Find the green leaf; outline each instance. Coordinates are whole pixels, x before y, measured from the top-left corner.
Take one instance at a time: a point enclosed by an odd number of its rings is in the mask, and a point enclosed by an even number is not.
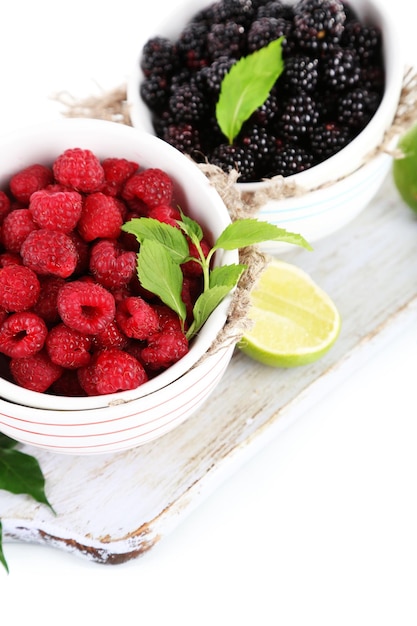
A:
[[[243,124],[251,115],[259,107],[265,102],[274,84],[284,69],[284,65],[282,57],[282,42],[284,38],[280,37],[266,46],[239,60],[232,66],[223,79],[219,98],[216,107],[216,118],[221,130],[231,144],[240,131]]]
[[[2,535],[2,523],[0,518],[0,562],[4,567],[7,573],[9,573],[9,571],[6,559],[5,558],[3,550]]]
[[[14,494],[25,494],[31,496],[38,502],[47,505],[53,512],[53,509],[46,497],[44,488],[45,486],[45,480],[38,462],[34,457],[16,450],[17,442],[0,432],[0,488]],[[0,562],[8,573],[9,570],[3,551],[2,534],[2,524],[0,519]]]
[[[10,448],[0,448],[0,488],[14,494],[26,494],[32,497],[38,502],[46,505],[52,509],[52,508],[46,497],[44,489],[45,485],[45,480],[37,459],[30,455],[9,447]]]
[[[186,308],[181,296],[183,281],[183,275],[180,266],[174,261],[170,252],[165,246],[156,240],[144,239],[139,251],[137,264],[138,276],[143,287],[158,296],[163,302],[177,313],[181,320],[185,320],[186,314]]]
[[[18,442],[5,435],[2,433],[0,433],[0,449],[11,448],[15,448],[18,444]]]
[[[210,273],[210,279],[209,284],[210,288],[218,286],[227,286],[231,289],[236,285],[241,275],[247,266],[242,264],[235,264],[213,268]]]
[[[179,225],[185,234],[188,235],[191,240],[195,243],[196,241],[200,242],[202,239],[204,234],[202,229],[200,225],[196,221],[184,214],[180,210],[181,216],[181,222],[179,222]]]
[[[226,285],[220,285],[209,289],[200,294],[195,303],[193,310],[194,321],[187,334],[187,338],[190,339],[202,326],[214,310],[230,291],[230,286]]]
[[[222,248],[226,250],[232,250],[268,241],[280,241],[298,245],[310,250],[312,249],[310,245],[301,235],[287,231],[268,222],[251,218],[243,218],[234,222],[227,226],[218,238],[215,244],[214,249]]]
[[[152,218],[134,218],[122,226],[122,230],[135,235],[141,245],[146,240],[154,241],[164,246],[176,263],[182,263],[189,254],[189,249],[187,241],[181,230],[169,224],[164,223]]]

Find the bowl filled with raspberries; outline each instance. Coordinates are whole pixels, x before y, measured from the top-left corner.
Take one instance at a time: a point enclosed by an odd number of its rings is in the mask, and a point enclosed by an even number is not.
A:
[[[87,454],[116,451],[135,447],[166,433],[196,411],[218,383],[232,356],[233,344],[212,346],[225,324],[234,288],[226,289],[231,274],[222,269],[239,266],[239,250],[212,247],[220,235],[231,223],[229,213],[216,190],[193,162],[164,141],[126,125],[98,120],[65,119],[13,132],[0,139],[4,158],[0,171],[0,431],[16,440],[62,453]],[[206,279],[217,274],[223,276],[214,294],[206,292]],[[205,304],[195,313],[198,298]]]
[[[394,14],[374,0],[200,0],[183,3],[141,43],[128,88],[131,124],[158,136],[192,158],[216,182],[216,170],[232,176],[249,211],[267,221],[301,233],[311,243],[332,234],[356,217],[375,195],[388,172],[391,162],[389,150],[397,138],[389,135],[399,104],[404,76],[401,42]],[[268,252],[282,250],[281,244],[267,244]]]

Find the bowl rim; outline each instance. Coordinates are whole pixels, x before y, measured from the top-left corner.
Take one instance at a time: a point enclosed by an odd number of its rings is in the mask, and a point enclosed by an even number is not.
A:
[[[212,313],[199,332],[188,353],[165,371],[150,379],[135,389],[97,396],[75,397],[61,396],[37,392],[23,388],[1,377],[0,397],[8,402],[14,402],[20,405],[47,410],[57,410],[62,411],[75,410],[105,409],[117,403],[127,403],[158,392],[195,366],[211,346],[226,323],[228,312],[233,296],[232,290]],[[91,133],[95,136],[105,136],[109,144],[116,139],[120,142],[126,139],[130,142],[136,141],[145,155],[151,150],[151,154],[165,154],[169,162],[180,162],[183,173],[181,178],[194,178],[197,182],[201,193],[214,208],[219,218],[219,231],[232,222],[226,206],[217,191],[193,161],[167,143],[155,136],[133,127],[113,121],[81,118],[64,118],[53,121],[34,124],[4,133],[0,137],[0,143],[6,155],[8,147],[23,139],[30,145],[33,140],[45,136],[45,130],[51,139],[64,130],[69,135]],[[238,263],[239,254],[237,250],[219,250],[214,262],[218,265]],[[57,154],[61,151],[61,146],[55,150],[48,150]],[[26,157],[22,155],[22,167]],[[152,167],[147,162],[143,167]],[[130,150],[129,144],[126,149],[127,154]],[[5,178],[10,178],[8,173]]]
[[[336,182],[341,175],[347,176],[358,168],[357,159],[358,152],[362,161],[376,149],[392,123],[401,93],[405,70],[405,64],[398,23],[392,16],[388,7],[382,6],[375,0],[350,0],[359,13],[363,15],[367,22],[378,23],[383,31],[383,51],[386,74],[386,82],[383,96],[376,112],[363,130],[344,148],[324,161],[302,172],[284,178],[287,183],[296,183],[300,188],[307,191],[315,189],[329,180],[328,171],[332,171]],[[128,111],[132,125],[144,129],[154,135],[149,109],[141,99],[138,87],[143,78],[143,74],[139,64],[143,46],[152,34],[142,41],[140,50],[127,84]],[[242,193],[251,193],[268,190],[274,178],[253,182],[236,182],[237,186]],[[172,11],[169,16],[164,18],[155,34],[172,33],[172,23],[175,22],[176,12]],[[194,9],[192,14],[196,13],[200,7],[211,5],[215,0],[206,0]],[[190,7],[192,3],[183,2],[180,8],[181,15],[185,13],[185,6]],[[296,0],[286,0],[287,3],[294,4]],[[374,135],[373,141],[368,139]]]

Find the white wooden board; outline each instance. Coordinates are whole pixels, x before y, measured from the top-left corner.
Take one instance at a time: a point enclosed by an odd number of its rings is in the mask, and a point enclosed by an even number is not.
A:
[[[57,515],[28,498],[0,491],[0,516],[2,520],[4,540],[44,543],[100,563],[117,564],[139,556],[150,549],[235,470],[339,384],[375,350],[379,349],[407,323],[417,318],[417,219],[400,200],[389,176],[377,197],[359,217],[336,235],[316,243],[313,253],[295,248],[281,256],[307,270],[334,300],[343,318],[341,335],[332,350],[317,363],[302,368],[283,370],[265,367],[236,352],[226,375],[214,394],[199,412],[173,432],[145,446],[123,453],[88,457],[59,455],[28,446],[22,446],[22,450],[37,457],[45,474],[47,496]]]

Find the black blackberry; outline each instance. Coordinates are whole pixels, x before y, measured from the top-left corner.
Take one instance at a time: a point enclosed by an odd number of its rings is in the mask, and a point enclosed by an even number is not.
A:
[[[184,28],[176,42],[176,46],[178,51],[178,55],[184,66],[192,70],[197,70],[208,64],[206,44],[206,39],[209,26],[203,22],[189,22]]]
[[[367,64],[381,64],[382,50],[382,35],[380,29],[376,27],[364,25],[358,20],[346,22],[341,41],[342,45],[347,48],[355,50],[361,62]]]
[[[358,56],[354,50],[338,47],[330,54],[326,55],[322,62],[321,75],[321,81],[325,84],[326,88],[338,91],[343,91],[355,87],[359,82],[361,73],[361,69]]]
[[[171,113],[168,109],[164,109],[161,113],[155,113],[152,117],[152,122],[155,133],[157,136],[162,138],[164,135],[168,126],[175,123]]]
[[[317,87],[319,75],[319,59],[301,54],[297,54],[286,59],[283,73],[279,79],[279,86],[291,93],[295,94],[301,91],[308,93],[312,93]]]
[[[223,143],[215,147],[209,157],[210,163],[215,165],[223,170],[227,174],[236,169],[240,173],[239,182],[249,182],[257,180],[256,163],[256,159],[251,150],[246,147],[234,144],[227,144]]]
[[[179,123],[183,122],[188,123],[193,123],[203,118],[207,111],[207,102],[203,95],[194,82],[191,82],[178,86],[169,99],[169,109],[171,112],[174,120]]]
[[[185,84],[189,84],[193,80],[197,73],[191,70],[187,67],[180,69],[171,76],[170,85],[171,93],[173,93],[181,86]]]
[[[385,74],[383,66],[375,64],[377,65],[367,65],[361,68],[361,72],[359,84],[366,90],[376,92],[379,96],[380,100],[382,98],[385,85]]]
[[[275,151],[271,156],[270,165],[270,169],[266,176],[268,178],[279,175],[286,177],[300,172],[310,168],[316,163],[313,156],[307,149],[300,145],[288,143],[277,142]]]
[[[262,105],[256,109],[250,118],[251,122],[261,126],[267,126],[273,123],[273,122],[277,116],[280,109],[279,99],[276,92],[273,90],[271,90],[270,94]]]
[[[143,47],[142,54],[140,61],[140,66],[145,76],[153,74],[166,75],[171,75],[175,70],[178,64],[178,58],[175,44],[167,38],[157,36],[148,40]]]
[[[315,101],[311,96],[304,92],[300,92],[299,94],[289,97],[286,101],[283,107],[282,113],[279,118],[276,127],[277,135],[281,136],[288,141],[293,142],[299,142],[309,135],[318,121],[319,115],[317,105]]]
[[[273,150],[275,145],[275,137],[271,135],[265,127],[250,123],[246,123],[239,134],[237,141],[244,149],[250,151],[253,155],[255,159],[255,165],[257,173],[265,172],[268,166],[271,150]]]
[[[322,161],[336,153],[351,141],[352,137],[352,132],[347,126],[343,126],[335,122],[326,122],[317,125],[312,131],[310,135],[310,142],[311,150],[318,160]]]
[[[165,128],[162,137],[165,141],[173,146],[180,151],[191,156],[194,160],[198,161],[202,160],[202,155],[199,130],[190,124],[180,123],[182,124],[171,124]]]
[[[294,7],[294,34],[299,44],[300,48],[312,51],[320,51],[334,48],[340,41],[343,32],[346,16],[343,3],[338,0],[299,0]]]
[[[201,150],[206,155],[210,154],[217,146],[225,142],[225,137],[220,128],[217,121],[214,107],[210,108],[206,117],[202,120],[198,126],[200,137]]]
[[[252,0],[217,0],[212,6],[212,11],[211,15],[212,19],[212,23],[224,23],[228,21],[233,21],[247,27],[253,20],[256,14],[257,7],[257,3]]]
[[[247,34],[247,47],[249,52],[253,52],[264,47],[274,40],[287,34],[289,27],[287,22],[283,19],[271,17],[263,17],[255,20],[250,27]]]
[[[196,80],[201,89],[217,100],[220,90],[223,78],[237,59],[225,55],[217,58],[208,66],[201,69],[196,76]]]
[[[246,32],[242,25],[232,21],[213,25],[207,35],[207,49],[208,57],[212,60],[227,55],[231,56],[238,59],[244,54],[246,45]]]
[[[376,110],[380,99],[377,93],[361,88],[357,88],[343,95],[339,100],[337,109],[338,115],[338,120],[341,124],[345,124],[359,132],[370,121]]]
[[[161,112],[168,104],[170,89],[170,84],[168,79],[164,75],[152,74],[144,79],[140,86],[140,94],[142,99],[149,108],[154,112]]]
[[[282,18],[289,21],[293,20],[293,9],[291,5],[283,3],[281,0],[271,0],[260,6],[257,11],[256,18],[257,19],[265,17]]]

